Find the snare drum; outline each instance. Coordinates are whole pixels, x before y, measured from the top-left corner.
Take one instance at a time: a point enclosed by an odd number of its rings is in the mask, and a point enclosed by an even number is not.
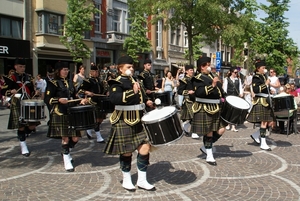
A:
[[[296,109],[295,106],[294,100],[294,96],[288,95],[289,96],[273,97],[272,103],[273,101],[274,112],[279,112],[285,110],[291,110]]]
[[[221,114],[221,118],[225,121],[230,124],[243,124],[245,120],[248,113],[248,111],[250,108],[250,104],[245,100],[244,99],[237,96],[227,96],[223,105],[222,108]]]
[[[177,114],[177,110],[175,107],[171,106],[167,106],[162,108],[153,110],[143,116],[141,120],[148,136],[151,145],[155,146],[164,145],[174,142],[181,138],[183,135],[183,130],[179,119]]]
[[[44,120],[46,119],[44,111],[45,104],[43,100],[28,99],[26,100],[22,100],[21,103],[21,110],[20,119],[21,119],[28,122],[34,122]]]
[[[109,97],[104,96],[102,97],[97,97],[97,105],[100,109],[100,112],[107,113],[111,113],[113,112],[115,107],[111,102],[109,98]]]
[[[157,92],[153,94],[155,95],[154,96],[156,100],[157,98],[161,100],[161,106],[170,106],[171,104],[170,95],[169,93],[171,92]]]
[[[95,128],[96,120],[95,111],[95,107],[91,105],[79,105],[81,106],[76,106],[68,108],[69,123],[69,127],[76,130],[86,130]]]

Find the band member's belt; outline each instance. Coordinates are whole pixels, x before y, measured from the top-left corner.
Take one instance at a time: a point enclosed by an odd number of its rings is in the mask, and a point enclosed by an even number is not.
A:
[[[196,102],[205,103],[220,104],[220,99],[210,99],[200,98],[196,97],[195,101],[196,99]]]
[[[144,110],[145,108],[145,104],[143,103],[144,104],[130,105],[115,105],[115,110],[124,111],[131,111],[140,110]]]

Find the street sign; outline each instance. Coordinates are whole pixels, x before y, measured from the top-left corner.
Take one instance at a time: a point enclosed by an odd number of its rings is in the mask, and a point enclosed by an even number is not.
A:
[[[221,52],[216,52],[216,70],[218,73],[221,69]]]

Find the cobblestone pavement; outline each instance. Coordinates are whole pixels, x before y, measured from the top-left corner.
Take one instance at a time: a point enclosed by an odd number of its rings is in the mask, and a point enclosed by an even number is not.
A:
[[[37,132],[26,139],[32,156],[26,158],[21,155],[18,141],[16,137],[16,131],[6,130],[9,112],[8,108],[0,108],[0,200],[78,200],[82,201],[89,200],[164,200],[244,200],[300,200],[300,182],[299,178],[300,166],[300,156],[299,152],[300,140],[300,135],[292,134],[288,136],[274,133],[269,136],[267,142],[274,149],[270,152],[260,150],[259,146],[248,136],[255,131],[252,124],[246,123],[238,128],[239,132],[226,131],[225,135],[215,144],[216,150],[215,156],[218,166],[210,166],[205,161],[205,156],[198,150],[202,144],[202,138],[196,140],[185,136],[173,143],[156,148],[151,154],[150,160],[151,164],[148,169],[148,181],[156,186],[157,190],[153,193],[138,189],[134,192],[128,192],[121,187],[122,174],[119,168],[118,156],[106,155],[102,153],[105,144],[96,143],[95,138],[89,141],[85,134],[72,152],[76,172],[70,173],[65,171],[60,153],[60,140],[50,139],[46,137],[47,126],[45,121],[37,128]],[[101,132],[104,137],[108,136],[110,125],[107,118],[102,125]],[[133,183],[137,181],[136,153],[134,153],[132,173]]]

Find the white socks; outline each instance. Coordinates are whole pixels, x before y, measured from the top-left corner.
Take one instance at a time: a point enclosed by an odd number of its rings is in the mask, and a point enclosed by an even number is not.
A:
[[[152,191],[150,190],[155,190],[155,187],[152,185],[148,183],[146,176],[146,170],[145,172],[138,170],[138,175],[137,186],[142,189],[148,190]]]
[[[123,177],[122,187],[126,189],[126,190],[133,191],[135,190],[135,187],[132,183],[131,174],[130,172],[126,172],[122,171]]]

